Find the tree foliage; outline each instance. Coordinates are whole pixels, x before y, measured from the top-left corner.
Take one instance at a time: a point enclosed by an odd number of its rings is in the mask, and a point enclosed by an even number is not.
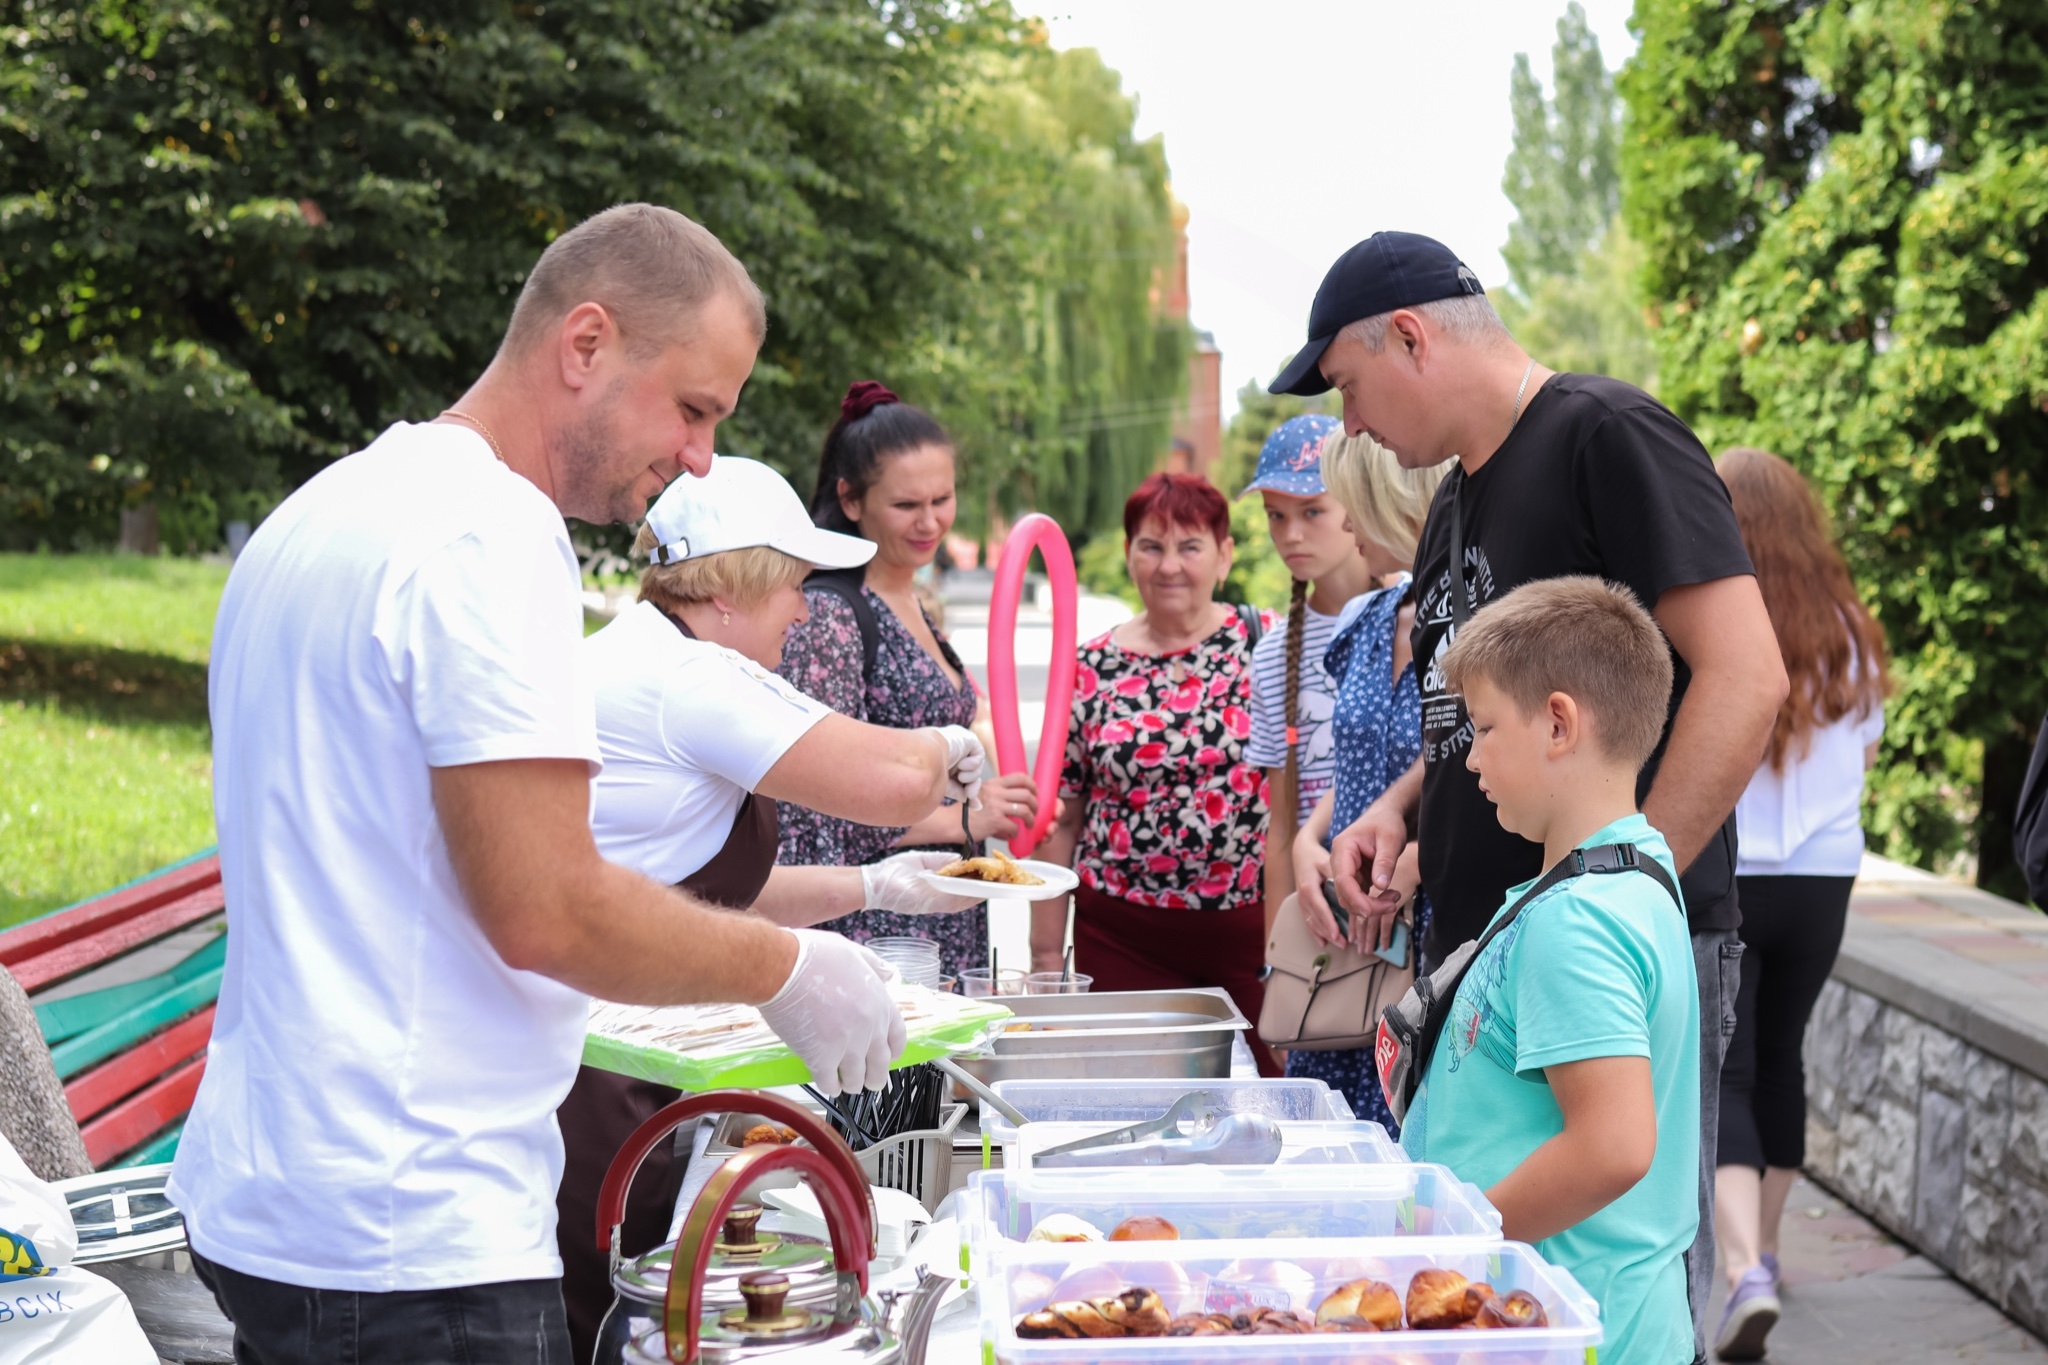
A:
[[[2037,0],[1851,0],[1841,4],[1644,0],[1635,11],[1643,45],[1621,81],[1630,116],[1623,161],[1627,223],[1645,249],[1644,282],[1661,305],[1662,396],[1716,449],[1743,442],[1777,450],[1809,474],[1833,508],[1853,570],[1895,649],[1899,683],[1867,814],[1893,854],[1930,864],[1972,844],[1981,884],[2013,890],[2009,828],[2030,734],[2048,699],[2048,289],[2048,8]],[[1981,813],[1973,832],[1955,815],[1974,803]]]
[[[1171,260],[1170,204],[1158,144],[1134,145],[1113,76],[1018,24],[1004,0],[582,0],[578,3],[186,0],[0,0],[0,530],[0,543],[65,548],[108,540],[118,506],[155,499],[175,540],[216,542],[221,518],[259,513],[292,485],[396,419],[431,416],[488,362],[527,267],[552,237],[607,204],[641,198],[669,204],[709,224],[749,266],[770,301],[770,337],[723,449],[766,457],[807,483],[818,440],[850,378],[889,377],[963,430],[963,454],[991,488],[1099,433],[1088,417],[1102,377],[1140,389],[1176,342],[1142,288],[1102,294],[1102,242],[1127,252],[1124,274],[1150,277]],[[996,323],[1030,316],[1065,332],[1045,336]],[[1021,449],[996,442],[1028,415]]]
[[[1649,388],[1654,384],[1655,356],[1635,284],[1640,251],[1618,222],[1621,107],[1614,82],[1580,5],[1574,0],[1558,23],[1553,56],[1553,90],[1547,97],[1525,54],[1516,55],[1509,86],[1514,140],[1502,185],[1517,214],[1502,252],[1510,268],[1509,290],[1495,292],[1496,307],[1524,347],[1556,369],[1612,375]]]

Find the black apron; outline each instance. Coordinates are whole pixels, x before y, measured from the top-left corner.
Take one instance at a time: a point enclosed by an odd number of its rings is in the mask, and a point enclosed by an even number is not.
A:
[[[557,1116],[565,1150],[564,1170],[557,1197],[557,1240],[564,1267],[562,1286],[575,1362],[591,1360],[602,1321],[614,1297],[609,1274],[609,1248],[599,1249],[594,1238],[598,1199],[609,1163],[638,1125],[683,1093],[674,1088],[583,1065]],[[744,910],[757,899],[775,866],[779,837],[776,802],[748,792],[738,809],[725,844],[708,863],[676,885],[702,900],[727,909]],[[687,1164],[668,1143],[648,1155],[629,1191],[621,1232],[621,1252],[630,1259],[652,1249],[666,1237]],[[668,618],[688,637],[692,633],[675,617]]]

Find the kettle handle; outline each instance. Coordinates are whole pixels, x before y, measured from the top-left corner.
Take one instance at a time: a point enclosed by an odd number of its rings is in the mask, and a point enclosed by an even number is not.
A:
[[[847,1276],[853,1276],[864,1298],[868,1285],[867,1239],[856,1235],[865,1206],[860,1193],[866,1188],[864,1179],[850,1184],[845,1171],[819,1151],[793,1146],[765,1146],[748,1149],[728,1158],[712,1175],[689,1210],[676,1244],[664,1306],[663,1338],[668,1360],[679,1365],[697,1360],[705,1278],[723,1221],[752,1180],[775,1170],[794,1169],[813,1185],[826,1221],[836,1270],[843,1285]]]
[[[659,1110],[633,1130],[607,1169],[597,1202],[596,1245],[600,1251],[610,1250],[615,1264],[619,1256],[617,1243],[630,1184],[650,1151],[682,1124],[697,1117],[734,1112],[763,1114],[796,1130],[865,1197],[849,1224],[858,1244],[873,1255],[876,1219],[865,1173],[843,1139],[809,1111],[781,1097],[762,1092],[723,1090],[682,1097]]]

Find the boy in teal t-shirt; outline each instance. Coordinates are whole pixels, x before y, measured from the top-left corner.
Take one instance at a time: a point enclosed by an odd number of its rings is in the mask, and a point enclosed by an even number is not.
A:
[[[1503,1216],[1504,1231],[1568,1269],[1601,1304],[1605,1341],[1599,1355],[1614,1365],[1687,1365],[1695,1346],[1683,1258],[1697,1232],[1698,1101],[1698,989],[1683,906],[1650,874],[1623,872],[1571,877],[1528,904],[1469,965],[1408,1116],[1402,1143],[1412,1158],[1440,1163],[1485,1189]],[[1527,584],[1474,615],[1442,659],[1452,685],[1462,693],[1475,731],[1468,761],[1506,828],[1545,845],[1546,867],[1577,850],[1624,842],[1677,878],[1666,841],[1635,808],[1636,775],[1659,739],[1672,683],[1668,648],[1653,622],[1629,593],[1588,577]],[[1504,913],[1531,884],[1511,888]]]

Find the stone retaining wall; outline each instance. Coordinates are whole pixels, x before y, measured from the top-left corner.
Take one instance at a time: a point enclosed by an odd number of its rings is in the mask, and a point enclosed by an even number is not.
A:
[[[2038,1335],[2048,1335],[2048,1026],[2048,992],[2031,973],[2016,980],[2012,961],[2032,956],[2048,923],[2033,912],[1967,889],[1902,881],[1873,884],[1867,868],[1840,961],[1817,1006],[1807,1032],[1808,1124],[1807,1170],[1877,1223],[1940,1265]],[[1977,927],[1956,934],[1958,914]],[[1999,938],[2019,934],[2008,952]]]

